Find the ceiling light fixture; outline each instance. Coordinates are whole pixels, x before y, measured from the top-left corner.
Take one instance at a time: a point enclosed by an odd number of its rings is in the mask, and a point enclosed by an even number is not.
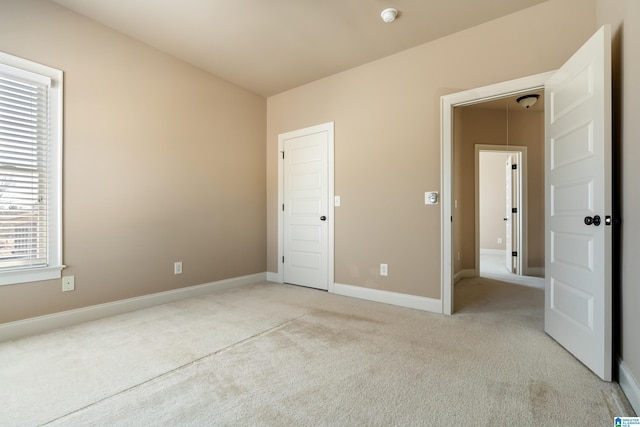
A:
[[[396,9],[392,8],[386,8],[381,12],[381,16],[382,20],[386,23],[390,23],[394,21],[396,19],[398,12]]]
[[[529,108],[535,104],[539,98],[539,95],[535,94],[528,94],[530,95],[525,95],[520,97],[516,100],[518,104],[525,108]]]

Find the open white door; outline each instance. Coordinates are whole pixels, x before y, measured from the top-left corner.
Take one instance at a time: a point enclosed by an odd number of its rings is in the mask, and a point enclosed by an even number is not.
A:
[[[504,219],[505,223],[505,264],[506,268],[509,273],[513,273],[513,259],[512,255],[513,247],[512,232],[513,232],[512,209],[512,159],[511,155],[507,155],[507,160],[505,164],[505,202],[506,200],[505,209],[505,215]]]
[[[612,374],[611,248],[611,76],[610,29],[605,25],[548,80],[545,89],[545,158],[546,199],[545,216],[545,331],[600,377],[609,382]]]
[[[521,158],[519,154],[512,155],[511,183],[512,197],[511,195],[512,205],[512,247],[514,250],[512,253],[513,268],[511,272],[518,275],[522,275],[522,246],[521,241],[522,237],[522,222],[521,218],[523,214],[522,210],[521,173]]]
[[[522,226],[521,215],[521,188],[520,184],[521,178],[520,174],[521,156],[519,152],[512,154],[508,154],[505,166],[505,198],[506,202],[505,211],[505,227],[506,249],[505,253],[506,268],[510,273],[518,275],[522,274],[521,267],[522,246],[520,243],[520,238]]]

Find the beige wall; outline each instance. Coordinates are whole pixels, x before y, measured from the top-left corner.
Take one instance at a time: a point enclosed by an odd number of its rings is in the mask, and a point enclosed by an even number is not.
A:
[[[0,0],[0,50],[63,70],[65,74],[64,169],[64,251],[65,275],[75,275],[77,291],[62,293],[59,280],[0,287],[0,323],[264,271],[266,267],[265,238],[265,164],[266,100],[49,2]],[[173,276],[173,261],[183,261],[184,274]]]
[[[621,265],[619,280],[615,283],[614,316],[619,315],[621,347],[619,356],[625,363],[635,378],[637,384],[640,380],[640,338],[637,311],[640,306],[640,291],[639,276],[636,268],[640,255],[640,223],[637,216],[640,211],[640,170],[637,165],[640,158],[639,136],[640,132],[640,100],[638,96],[640,90],[640,3],[636,0],[597,0],[597,25],[612,24],[613,109],[614,144],[617,148],[615,169],[618,179],[617,184],[619,193],[618,214],[622,219],[621,233],[616,234],[620,241],[621,252],[619,261]]]
[[[527,258],[528,266],[534,268],[544,267],[544,112],[521,109],[513,98],[506,98],[504,109],[496,108],[484,108],[480,105],[458,108],[458,134],[454,142],[454,151],[460,152],[460,159],[453,167],[461,170],[459,180],[454,182],[454,186],[460,194],[459,206],[464,206],[459,215],[461,237],[455,240],[457,245],[453,250],[461,252],[461,260],[460,269],[475,269],[475,144],[498,145],[515,145],[527,147]]]
[[[440,299],[440,231],[441,227],[440,206],[424,206],[424,191],[440,189],[440,95],[552,70],[560,65],[590,37],[595,27],[594,3],[581,0],[554,0],[526,10],[272,97],[268,99],[267,140],[267,175],[268,271],[277,272],[277,137],[279,133],[335,120],[335,193],[342,196],[342,206],[335,210],[335,282]],[[378,265],[382,262],[389,263],[389,277],[378,276]],[[537,23],[533,31],[522,31],[532,22]]]

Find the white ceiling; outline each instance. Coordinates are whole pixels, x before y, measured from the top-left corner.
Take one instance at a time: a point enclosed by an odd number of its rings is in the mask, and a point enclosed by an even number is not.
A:
[[[57,3],[175,56],[260,95],[270,96],[307,83],[436,39],[546,1],[542,0],[51,0]],[[395,7],[401,12],[394,23],[386,24],[380,18],[380,12],[386,7]]]

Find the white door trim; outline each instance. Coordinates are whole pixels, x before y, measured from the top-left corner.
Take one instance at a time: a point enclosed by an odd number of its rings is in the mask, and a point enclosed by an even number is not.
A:
[[[453,314],[453,230],[452,224],[453,212],[453,179],[452,175],[453,171],[453,108],[458,106],[469,105],[526,92],[531,90],[542,89],[546,81],[555,73],[549,72],[456,93],[441,97],[441,165],[442,199],[441,208],[442,212],[441,237],[441,298],[444,314]]]
[[[517,250],[519,255],[518,259],[521,275],[527,275],[528,265],[528,260],[527,241],[528,237],[527,230],[528,213],[527,198],[527,146],[499,145],[492,145],[476,144],[474,148],[475,152],[475,260],[475,273],[478,277],[480,273],[480,224],[479,220],[480,216],[479,163],[479,156],[480,152],[515,152],[519,154],[518,178],[520,182],[518,194],[518,200],[517,205],[519,210],[518,221],[517,225],[519,238]]]
[[[289,138],[307,135],[312,133],[327,132],[328,138],[328,154],[327,158],[328,166],[328,211],[327,219],[328,233],[327,274],[327,288],[329,292],[334,292],[334,232],[335,220],[334,198],[334,121],[284,133],[278,136],[278,183],[278,227],[277,231],[278,235],[278,265],[277,274],[274,280],[280,283],[284,282],[284,273],[282,259],[284,252],[284,240],[283,236],[284,228],[284,215],[282,209],[284,197],[284,162],[282,156],[284,149],[284,139]]]

